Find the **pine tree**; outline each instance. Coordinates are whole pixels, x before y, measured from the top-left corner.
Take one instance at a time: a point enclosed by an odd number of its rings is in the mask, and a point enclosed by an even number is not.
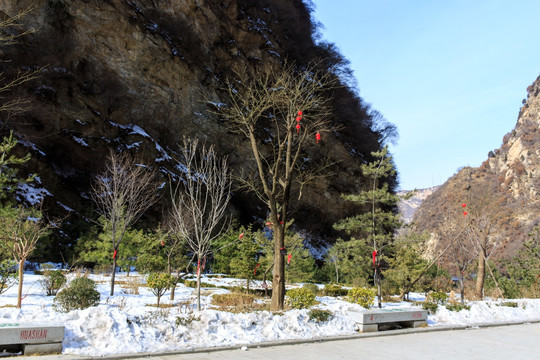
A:
[[[373,271],[374,284],[378,287],[378,306],[381,307],[381,273],[387,261],[389,247],[392,243],[395,229],[402,225],[394,210],[400,198],[390,192],[389,185],[385,180],[394,176],[396,172],[392,157],[388,153],[386,145],[382,150],[372,153],[374,161],[362,165],[362,174],[370,180],[366,190],[356,195],[342,195],[344,199],[369,207],[369,211],[360,214],[340,221],[334,226],[338,230],[343,230],[350,234],[356,234],[355,238],[372,247]]]

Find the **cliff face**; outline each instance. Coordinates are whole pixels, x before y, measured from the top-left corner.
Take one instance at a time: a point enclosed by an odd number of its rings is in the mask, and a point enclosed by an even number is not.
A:
[[[504,136],[502,147],[489,153],[487,160],[478,168],[464,168],[451,178],[421,204],[414,218],[414,224],[418,230],[426,230],[433,233],[439,231],[448,217],[444,213],[447,208],[460,208],[464,202],[471,210],[471,215],[488,214],[494,221],[493,236],[502,237],[501,245],[495,254],[498,258],[513,255],[533,228],[540,225],[540,77],[527,89],[528,97],[521,108],[514,130]]]
[[[231,68],[240,64],[251,69],[266,62],[282,63],[286,60],[303,67],[315,59],[322,59],[322,66],[346,70],[346,63],[330,44],[315,44],[309,8],[300,0],[247,1],[187,0],[163,1],[86,0],[76,1],[50,0],[0,1],[0,14],[11,17],[33,4],[34,10],[24,18],[18,32],[35,27],[38,31],[21,39],[20,43],[0,50],[2,58],[11,60],[1,65],[8,79],[23,70],[42,69],[38,79],[19,87],[8,95],[29,101],[28,111],[9,118],[1,113],[4,132],[12,129],[33,158],[25,170],[39,174],[39,181],[20,195],[21,199],[39,201],[42,197],[47,209],[56,208],[71,214],[70,224],[93,215],[88,195],[92,177],[102,170],[109,149],[129,151],[160,171],[164,179],[175,172],[177,145],[184,136],[200,138],[216,146],[220,154],[227,155],[233,169],[252,166],[250,148],[244,139],[230,132],[225,124],[211,113],[213,106],[226,101],[218,90],[231,75]],[[363,182],[359,166],[379,147],[380,134],[371,130],[373,124],[369,108],[345,85],[329,95],[333,100],[333,121],[344,129],[325,138],[318,151],[335,163],[331,170],[336,176],[319,180],[306,188],[294,214],[297,224],[317,236],[330,229],[333,222],[352,209],[339,198],[340,193],[359,192]],[[234,194],[233,206],[237,216],[250,222],[256,216],[263,216],[261,204],[245,194]],[[154,208],[155,217],[159,218],[159,205]]]

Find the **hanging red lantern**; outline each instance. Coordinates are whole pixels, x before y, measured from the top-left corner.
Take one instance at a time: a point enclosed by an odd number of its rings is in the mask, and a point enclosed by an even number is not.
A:
[[[302,111],[298,111],[298,115],[301,117],[303,114],[303,112]]]
[[[373,262],[373,266],[375,267],[377,252],[376,250],[373,250],[372,254]]]
[[[287,264],[290,264],[291,259],[292,255],[293,254],[288,254],[287,260]]]
[[[465,211],[464,210],[463,215],[467,216],[465,215],[468,215],[468,213],[469,212]]]
[[[464,204],[463,202],[462,207],[465,208],[466,206],[465,202]]]
[[[316,140],[317,145],[321,139],[321,136],[319,132],[317,132],[315,136]]]
[[[117,255],[117,250],[114,250],[113,257],[113,259],[116,259]]]
[[[297,133],[299,133],[301,127],[300,124],[298,124],[296,125]]]
[[[297,122],[299,123],[301,121],[302,117],[301,116],[297,116],[296,119]]]
[[[242,233],[239,235],[239,239],[242,239],[244,235],[244,233]]]

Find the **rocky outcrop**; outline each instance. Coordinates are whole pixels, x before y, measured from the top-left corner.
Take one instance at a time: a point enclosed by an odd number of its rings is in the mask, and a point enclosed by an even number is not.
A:
[[[488,154],[488,159],[478,168],[464,168],[452,177],[421,204],[414,218],[414,224],[417,230],[436,232],[444,225],[446,216],[443,209],[450,207],[459,208],[464,203],[470,207],[483,202],[481,212],[489,211],[491,217],[496,219],[497,228],[494,233],[504,238],[495,256],[506,257],[514,254],[533,228],[540,225],[540,76],[527,90],[528,96],[520,110],[515,129],[504,136],[502,147]]]
[[[177,164],[176,149],[183,136],[197,137],[216,145],[220,154],[227,155],[233,169],[251,166],[251,154],[246,141],[233,132],[210,111],[225,100],[219,89],[232,74],[232,67],[243,66],[254,72],[259,64],[291,62],[303,67],[315,59],[322,59],[321,65],[341,76],[347,73],[346,62],[331,44],[315,44],[312,35],[315,31],[308,7],[300,0],[248,1],[189,0],[167,1],[135,0],[78,1],[48,0],[0,1],[0,10],[4,16],[12,16],[33,4],[34,9],[17,31],[34,28],[38,31],[23,38],[19,44],[1,49],[3,58],[11,60],[3,65],[7,78],[24,70],[41,69],[41,77],[17,89],[9,96],[19,96],[29,101],[29,110],[15,117],[2,119],[4,131],[12,128],[32,158],[26,171],[38,173],[39,179],[33,186],[19,193],[20,199],[38,201],[43,197],[47,209],[69,212],[74,233],[81,230],[79,225],[94,216],[88,194],[92,177],[102,169],[109,149],[129,151],[160,171],[164,179],[174,178]],[[328,96],[333,98],[333,122],[343,129],[325,138],[317,151],[334,163],[331,177],[319,180],[304,189],[302,199],[296,204],[294,216],[298,226],[313,234],[313,239],[331,231],[331,224],[351,211],[350,205],[340,199],[340,194],[359,192],[363,183],[360,167],[380,145],[381,134],[374,131],[369,107],[357,97],[354,90],[344,85]],[[259,202],[246,194],[235,193],[233,203],[236,216],[246,222],[265,215]],[[154,207],[153,221],[159,221],[161,204]],[[73,235],[58,240],[65,243],[73,240]]]

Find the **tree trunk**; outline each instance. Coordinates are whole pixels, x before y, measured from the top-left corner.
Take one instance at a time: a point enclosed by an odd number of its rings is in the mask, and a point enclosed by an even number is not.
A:
[[[460,283],[460,289],[461,305],[465,305],[464,298],[464,276],[463,272],[461,272]]]
[[[201,293],[200,284],[201,266],[201,261],[199,257],[198,261],[197,272],[197,310],[200,311],[201,311]]]
[[[24,269],[25,259],[21,259],[19,262],[19,279],[18,288],[17,307],[20,309],[22,305],[22,295],[23,283]]]
[[[382,292],[380,275],[380,271],[378,265],[377,266],[375,269],[374,281],[377,287],[377,298],[378,308],[382,308],[382,304],[381,302],[382,296]]]
[[[478,262],[477,277],[475,293],[476,291],[476,297],[479,301],[483,299],[484,286],[485,276],[485,262],[486,264],[485,248],[481,247],[479,253]]]
[[[170,289],[170,300],[173,301],[174,301],[175,296],[175,292],[176,284],[177,284],[175,281],[174,285],[173,283]]]
[[[117,262],[116,261],[116,256],[113,256],[113,265],[111,279],[111,283],[110,296],[114,296],[114,292],[115,278]]]
[[[276,311],[283,310],[284,306],[285,288],[285,274],[284,257],[281,253],[281,249],[284,248],[284,231],[280,225],[276,223],[274,233],[277,238],[274,242],[274,266],[273,271],[272,294],[270,309],[272,311]]]

